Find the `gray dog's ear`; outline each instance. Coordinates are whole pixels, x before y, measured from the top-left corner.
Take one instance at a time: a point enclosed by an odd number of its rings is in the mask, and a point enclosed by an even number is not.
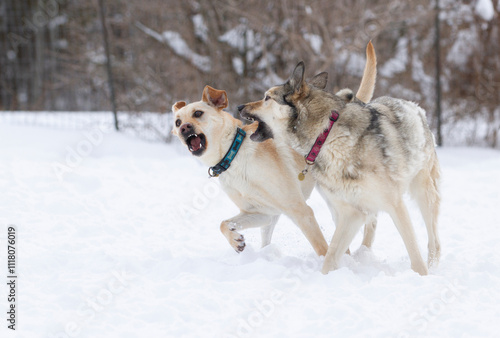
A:
[[[313,86],[319,89],[325,89],[328,79],[328,74],[327,72],[323,72],[316,75],[310,80],[308,81],[309,85]]]
[[[305,66],[303,61],[300,61],[295,68],[288,82],[289,82],[290,86],[297,92],[301,89],[304,79]]]

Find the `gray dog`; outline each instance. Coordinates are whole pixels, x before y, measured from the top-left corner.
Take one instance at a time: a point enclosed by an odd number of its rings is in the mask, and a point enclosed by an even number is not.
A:
[[[346,103],[345,96],[353,95],[348,89],[333,95],[312,84],[326,82],[327,74],[322,72],[309,81],[304,80],[304,63],[300,62],[286,83],[270,88],[265,94],[263,100],[239,106],[242,116],[259,121],[259,127],[250,138],[255,141],[263,141],[271,137],[278,143],[289,144],[302,155],[306,157],[305,170],[298,175],[301,179],[310,170],[331,210],[336,225],[336,229],[326,255],[322,271],[325,274],[338,267],[339,260],[364,222],[368,223],[380,211],[385,211],[391,216],[403,240],[409,254],[412,269],[422,275],[428,274],[428,266],[437,265],[440,255],[440,244],[437,231],[437,221],[440,201],[439,186],[440,169],[435,149],[434,138],[426,122],[425,111],[413,102],[387,97],[381,97],[367,104],[355,99]],[[428,234],[428,265],[424,263],[418,247],[415,233],[402,197],[408,191],[417,202],[426,225]]]

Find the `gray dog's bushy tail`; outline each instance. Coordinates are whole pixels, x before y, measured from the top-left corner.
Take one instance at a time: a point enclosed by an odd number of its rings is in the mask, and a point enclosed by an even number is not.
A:
[[[366,53],[366,62],[364,71],[360,86],[356,95],[357,98],[365,103],[369,102],[372,98],[375,87],[377,71],[377,63],[375,51],[371,41],[367,44]]]

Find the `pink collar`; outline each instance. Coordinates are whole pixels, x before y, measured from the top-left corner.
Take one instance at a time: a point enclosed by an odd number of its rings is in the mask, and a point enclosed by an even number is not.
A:
[[[313,165],[320,151],[334,124],[337,120],[339,116],[338,112],[332,109],[329,119],[329,125],[317,138],[313,146],[308,154],[305,159],[306,165],[305,169],[300,173],[299,172],[298,178],[301,182],[305,177],[308,171],[308,166]]]
[[[315,160],[319,153],[334,124],[337,120],[339,116],[338,112],[334,110],[333,110],[329,118],[329,125],[317,138],[312,148],[308,154],[306,158],[306,163],[310,165],[312,165],[315,161]]]

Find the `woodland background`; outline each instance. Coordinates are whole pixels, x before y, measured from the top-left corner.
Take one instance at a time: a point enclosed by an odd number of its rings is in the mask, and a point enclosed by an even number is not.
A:
[[[440,67],[443,143],[500,147],[500,127],[500,0],[457,1],[440,0],[439,35],[436,29],[436,0],[397,1],[391,0],[319,0],[315,1],[213,0],[104,0],[104,9],[117,110],[138,116],[147,112],[169,115],[172,104],[178,100],[196,101],[206,84],[228,91],[231,112],[239,104],[260,99],[267,87],[284,82],[298,61],[305,60],[307,76],[326,70],[329,74],[328,90],[333,91],[343,87],[358,88],[365,61],[364,49],[369,40],[373,41],[378,57],[378,77],[375,96],[387,95],[416,101],[427,111],[429,122],[435,132],[438,126],[438,117],[436,69]],[[112,109],[102,28],[99,15],[99,1],[53,0],[2,0],[0,4],[0,111],[108,111]],[[437,42],[441,50],[436,55]]]

